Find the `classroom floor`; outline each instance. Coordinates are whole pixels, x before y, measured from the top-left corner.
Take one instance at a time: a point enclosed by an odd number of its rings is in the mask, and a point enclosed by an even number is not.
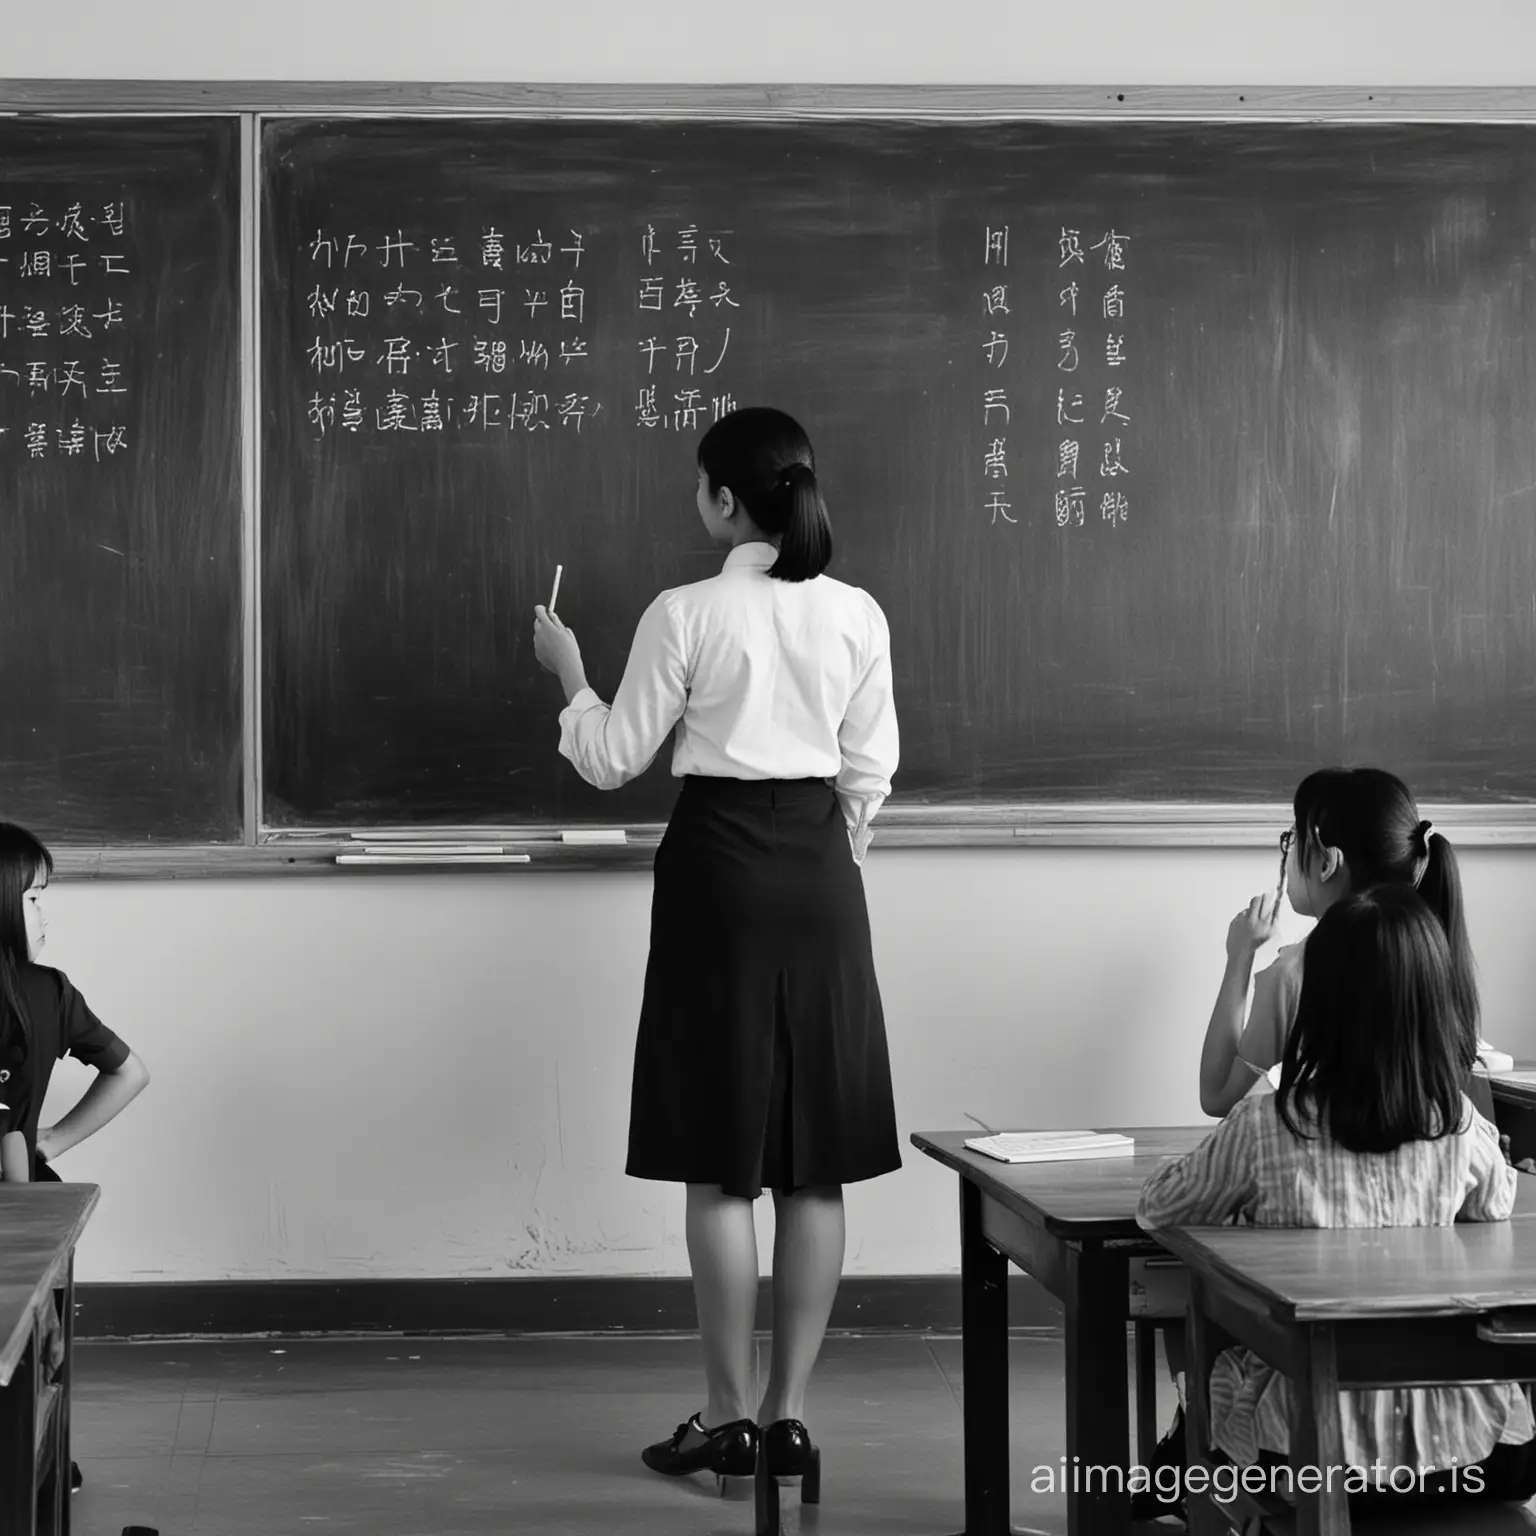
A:
[[[76,1360],[74,1448],[87,1480],[72,1506],[74,1536],[116,1536],[131,1522],[174,1536],[475,1536],[529,1531],[558,1536],[752,1536],[752,1502],[721,1501],[706,1478],[669,1480],[647,1472],[637,1453],[699,1405],[698,1341],[670,1337],[383,1340],[79,1345]],[[823,1448],[823,1503],[802,1521],[796,1494],[786,1488],[785,1531],[847,1536],[945,1536],[963,1529],[960,1340],[952,1337],[862,1336],[829,1339],[815,1383],[807,1423]],[[1063,1346],[1059,1334],[1011,1339],[1013,1516],[1020,1532],[1065,1534],[1065,1497],[1031,1490],[1031,1472],[1063,1455]],[[1499,1507],[1434,1531],[1528,1533],[1530,1514]],[[1141,1536],[1170,1536],[1184,1527],[1166,1522],[1136,1527]],[[1394,1536],[1420,1523],[1393,1521]]]
[[[116,1536],[130,1522],[158,1527],[163,1536],[352,1536],[477,1536],[526,1531],[575,1536],[752,1536],[752,1502],[721,1501],[711,1479],[663,1479],[642,1467],[637,1452],[701,1405],[698,1342],[677,1336],[78,1345],[73,1444],[87,1482],[73,1500],[74,1536]],[[820,1514],[800,1522],[799,1496],[787,1487],[785,1529],[843,1536],[938,1536],[963,1528],[960,1340],[951,1337],[863,1336],[829,1339],[815,1380],[807,1424],[824,1450]],[[1062,1340],[1057,1335],[1012,1340],[1014,1515],[1019,1526],[1053,1535],[1066,1532],[1064,1497],[1030,1491],[1030,1471],[1064,1453]]]

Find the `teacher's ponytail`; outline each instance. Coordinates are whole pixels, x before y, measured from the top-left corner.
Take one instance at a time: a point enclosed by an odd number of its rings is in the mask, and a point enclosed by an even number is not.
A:
[[[781,474],[782,495],[789,501],[780,541],[778,558],[768,571],[769,576],[790,582],[806,581],[822,574],[830,562],[832,551],[832,535],[830,519],[819,490],[814,470],[810,465],[797,462],[788,466]]]
[[[794,418],[774,408],[749,407],[730,412],[711,426],[699,443],[698,460],[713,496],[728,487],[757,528],[778,544],[778,556],[766,574],[787,582],[803,582],[821,575],[830,563],[833,548],[831,522],[816,478],[814,454],[807,435]]]

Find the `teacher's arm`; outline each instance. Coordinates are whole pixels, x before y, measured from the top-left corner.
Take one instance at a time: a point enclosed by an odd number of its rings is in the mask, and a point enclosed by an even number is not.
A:
[[[841,764],[835,788],[844,813],[855,863],[862,864],[872,835],[872,821],[891,790],[891,782],[899,762],[899,734],[894,701],[888,625],[883,615],[872,602],[870,650],[865,667],[849,701],[839,733]]]
[[[618,788],[648,768],[686,707],[689,677],[685,639],[668,595],[664,593],[652,603],[640,620],[618,690],[609,706],[587,685],[578,652],[574,667],[565,658],[554,668],[567,692],[568,702],[560,717],[560,750],[587,782],[600,789]],[[541,614],[539,623],[560,623]]]

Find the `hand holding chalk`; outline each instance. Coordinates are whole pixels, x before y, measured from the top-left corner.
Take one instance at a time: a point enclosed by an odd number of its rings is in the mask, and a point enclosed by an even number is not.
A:
[[[565,687],[568,699],[587,685],[579,645],[574,634],[550,609],[538,604],[535,609],[534,643],[535,655],[541,666],[557,676]]]

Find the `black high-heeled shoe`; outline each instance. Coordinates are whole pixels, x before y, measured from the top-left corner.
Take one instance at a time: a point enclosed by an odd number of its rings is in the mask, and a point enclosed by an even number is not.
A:
[[[779,1478],[800,1477],[800,1503],[815,1505],[820,1503],[820,1451],[811,1441],[805,1426],[798,1420],[779,1420],[760,1431],[755,1485],[756,1503],[756,1536],[780,1536]]]
[[[758,1460],[758,1429],[751,1420],[740,1420],[712,1429],[706,1428],[697,1414],[678,1426],[671,1439],[651,1445],[641,1452],[646,1467],[668,1476],[685,1476],[701,1471],[714,1472],[724,1493],[727,1478],[753,1478]],[[684,1447],[683,1442],[692,1430],[704,1436],[703,1440]]]

